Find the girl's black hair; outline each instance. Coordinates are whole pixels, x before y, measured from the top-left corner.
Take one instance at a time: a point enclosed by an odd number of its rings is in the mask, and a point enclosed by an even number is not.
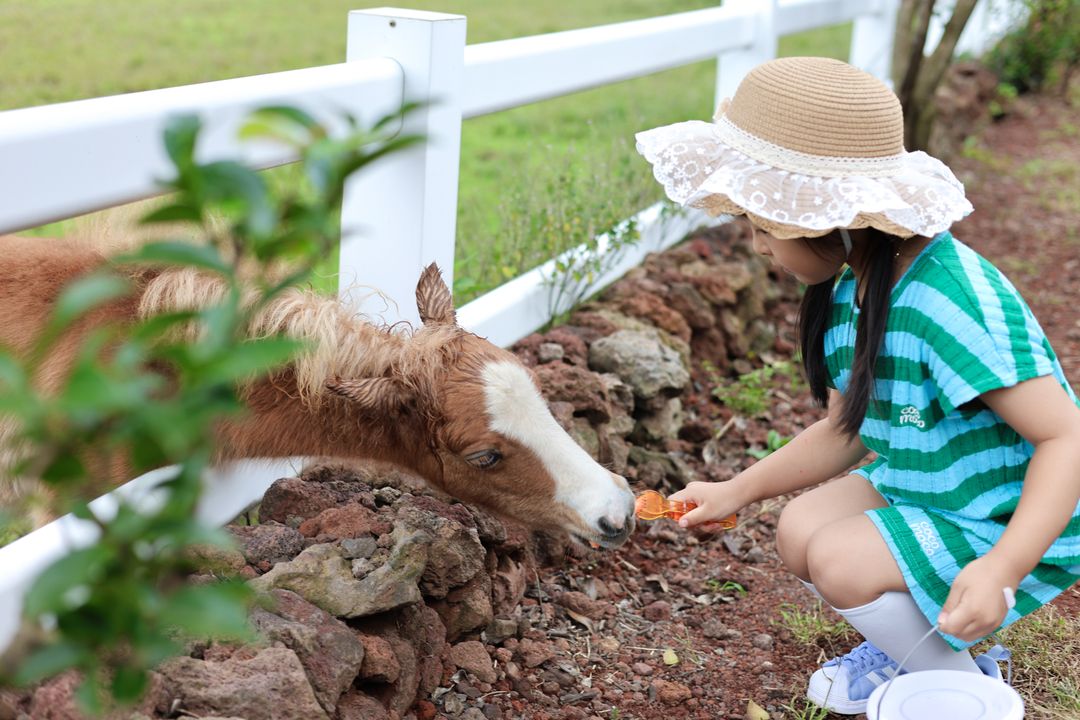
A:
[[[852,439],[856,439],[874,393],[875,366],[880,349],[883,345],[889,310],[894,258],[893,236],[872,228],[867,231],[867,257],[865,287],[857,322],[854,355],[840,419],[840,430]],[[828,402],[828,373],[825,362],[824,337],[831,320],[834,279],[807,287],[801,303],[798,319],[798,332],[804,367],[813,398],[824,408]]]

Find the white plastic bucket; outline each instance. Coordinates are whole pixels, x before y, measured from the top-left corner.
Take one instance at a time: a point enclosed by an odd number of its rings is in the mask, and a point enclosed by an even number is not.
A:
[[[1021,720],[1024,716],[1023,702],[1019,694],[1007,683],[984,675],[952,670],[930,670],[900,675],[876,688],[868,699],[867,720]]]

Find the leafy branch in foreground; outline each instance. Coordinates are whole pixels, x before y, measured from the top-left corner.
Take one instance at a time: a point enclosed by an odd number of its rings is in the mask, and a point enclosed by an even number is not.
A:
[[[31,350],[22,356],[0,351],[0,420],[18,428],[10,440],[12,467],[0,469],[0,476],[38,478],[48,487],[54,511],[68,510],[97,526],[100,536],[94,544],[66,555],[40,575],[25,598],[25,618],[45,640],[4,659],[5,681],[28,685],[73,667],[83,674],[77,697],[84,711],[100,713],[110,699],[126,703],[137,699],[147,686],[149,669],[180,650],[186,638],[245,638],[250,591],[237,579],[191,586],[183,581],[192,570],[192,545],[229,543],[227,533],[203,525],[194,517],[203,475],[214,454],[216,423],[243,412],[239,389],[246,382],[289,361],[302,347],[284,337],[249,338],[244,332],[252,316],[286,288],[307,278],[318,258],[338,242],[340,202],[347,176],[377,159],[417,142],[420,138],[393,133],[409,106],[363,132],[349,119],[350,133],[336,138],[301,109],[273,106],[253,113],[240,133],[243,138],[263,137],[286,143],[297,151],[307,186],[274,193],[259,173],[231,160],[201,163],[195,157],[201,122],[195,117],[176,117],[165,130],[165,148],[176,170],[169,201],[142,220],[175,231],[181,227],[188,239],[149,243],[69,285],[58,298],[51,317]],[[163,267],[191,268],[218,279],[221,297],[201,308],[158,315],[126,326],[96,326],[91,317],[130,300],[141,279]],[[121,501],[114,515],[93,510],[88,501],[109,486],[118,466],[131,476],[171,464],[176,471],[157,489],[152,508]],[[45,394],[35,386],[35,368],[72,338],[82,341],[69,374],[57,392]]]

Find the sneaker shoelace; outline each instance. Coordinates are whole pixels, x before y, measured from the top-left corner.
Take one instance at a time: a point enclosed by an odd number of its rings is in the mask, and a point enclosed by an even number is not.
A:
[[[891,658],[868,641],[865,641],[844,655],[827,661],[824,666],[846,665],[849,669],[848,676],[851,681],[874,670],[894,664]]]

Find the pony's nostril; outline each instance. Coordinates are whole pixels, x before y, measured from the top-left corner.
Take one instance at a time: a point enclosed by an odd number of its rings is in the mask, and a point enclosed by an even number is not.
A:
[[[601,518],[598,522],[598,526],[600,530],[605,536],[612,537],[620,536],[625,532],[625,527],[617,527],[610,522],[607,518]]]

